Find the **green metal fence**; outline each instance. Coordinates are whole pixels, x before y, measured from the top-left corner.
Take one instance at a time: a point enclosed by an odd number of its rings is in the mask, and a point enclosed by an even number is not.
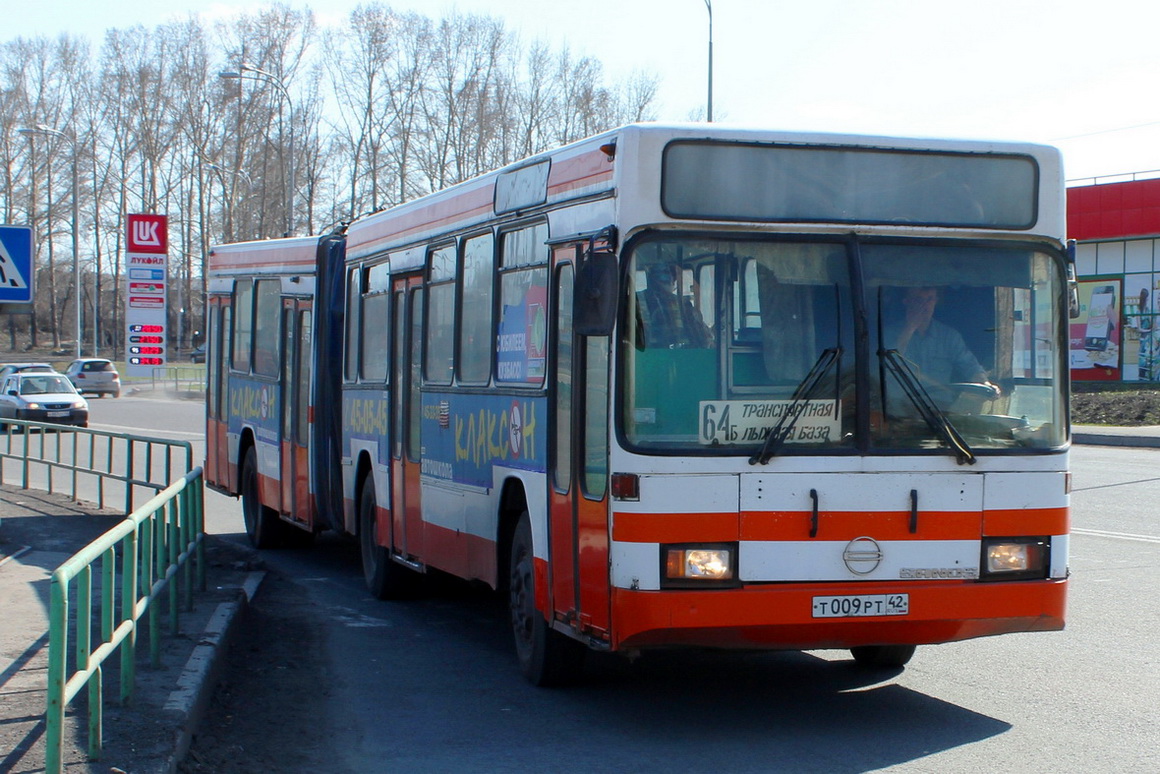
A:
[[[180,608],[192,609],[193,586],[205,589],[203,477],[201,468],[194,468],[192,446],[189,442],[7,419],[7,433],[0,433],[0,482],[64,493],[75,499],[94,499],[102,509],[109,497],[121,496],[127,518],[61,565],[51,576],[48,691],[46,714],[46,771],[51,774],[62,771],[64,717],[67,706],[87,685],[89,758],[98,759],[102,746],[103,663],[120,652],[120,697],[123,703],[131,699],[135,678],[136,642],[141,617],[147,619],[152,664],[160,667],[161,628],[157,601],[167,594],[169,631],[178,632]],[[143,489],[150,499],[134,511]],[[70,638],[75,656],[70,669],[68,656]]]
[[[120,697],[122,704],[130,701],[134,689],[136,646],[140,619],[147,615],[151,658],[154,668],[160,668],[161,629],[157,601],[167,593],[170,633],[178,632],[180,608],[192,609],[193,584],[205,589],[203,478],[200,466],[189,472],[128,516],[125,520],[62,564],[51,576],[48,689],[46,716],[46,772],[54,774],[62,770],[65,708],[87,685],[89,759],[98,760],[102,747],[103,663],[120,650]],[[68,657],[71,627],[75,658],[70,668]],[[120,594],[116,592],[118,563],[120,567]],[[95,566],[99,565],[98,583],[94,583]],[[99,622],[99,632],[93,628],[94,619]]]
[[[152,390],[171,390],[178,393],[200,392],[204,394],[206,387],[206,365],[172,365],[152,368],[148,387]]]
[[[151,496],[194,467],[192,445],[189,441],[179,441],[21,420],[7,419],[7,433],[0,432],[0,484],[13,483],[25,488],[35,487],[81,499],[81,484],[95,484],[95,491],[88,491],[83,499],[93,500],[103,509],[106,505],[110,486],[119,487],[125,514],[134,510],[134,498],[142,488]]]

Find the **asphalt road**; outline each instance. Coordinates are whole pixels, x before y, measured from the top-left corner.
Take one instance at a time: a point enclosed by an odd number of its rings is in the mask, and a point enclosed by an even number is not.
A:
[[[493,596],[464,584],[443,580],[425,598],[405,603],[378,602],[363,590],[354,544],[325,536],[311,549],[262,553],[275,578],[233,657],[234,670],[223,694],[188,771],[382,771],[445,772],[549,771],[644,772],[710,768],[727,772],[1002,771],[1029,772],[1160,771],[1160,605],[1160,516],[1160,450],[1076,446],[1073,452],[1073,528],[1068,626],[1065,632],[1015,635],[921,648],[904,672],[867,674],[853,668],[846,651],[766,654],[672,653],[647,655],[633,665],[611,656],[591,659],[584,684],[567,690],[532,689],[519,677],[501,604]],[[201,431],[200,405],[125,397],[94,403],[93,421],[187,438]],[[244,540],[236,501],[208,494],[209,530],[229,540]]]

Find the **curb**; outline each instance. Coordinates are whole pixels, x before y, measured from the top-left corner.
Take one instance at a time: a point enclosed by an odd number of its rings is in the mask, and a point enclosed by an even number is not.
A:
[[[254,571],[247,575],[236,600],[219,604],[207,623],[205,629],[184,668],[162,711],[165,715],[173,717],[176,727],[173,750],[157,771],[167,774],[175,774],[188,751],[198,727],[208,707],[223,670],[226,656],[242,613],[258,592],[266,573],[262,571]]]
[[[1121,435],[1092,432],[1073,432],[1072,439],[1073,443],[1088,445],[1153,448],[1160,448],[1160,437],[1156,437],[1144,435]]]

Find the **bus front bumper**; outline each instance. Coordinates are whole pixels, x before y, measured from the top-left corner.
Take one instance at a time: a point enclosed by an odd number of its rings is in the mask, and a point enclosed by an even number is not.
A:
[[[759,649],[807,650],[889,644],[932,644],[1014,632],[1052,631],[1064,628],[1067,580],[1037,580],[1004,582],[947,581],[895,583],[759,585],[717,590],[676,590],[644,591],[613,589],[612,607],[613,650],[672,646]],[[813,616],[815,598],[907,594],[907,614],[834,618]]]

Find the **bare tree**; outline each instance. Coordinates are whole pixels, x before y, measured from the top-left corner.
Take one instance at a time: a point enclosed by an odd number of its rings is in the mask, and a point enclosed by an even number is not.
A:
[[[293,223],[300,234],[400,203],[555,146],[623,123],[653,118],[658,78],[638,73],[609,85],[599,62],[540,41],[526,47],[495,17],[452,14],[438,19],[373,2],[357,7],[344,24],[320,35],[312,12],[277,4],[209,26],[194,17],[152,29],[137,27],[108,30],[96,58],[83,40],[16,39],[0,45],[0,211],[5,222],[31,222],[36,232],[37,297],[30,318],[8,315],[9,342],[15,347],[18,330],[28,321],[34,341],[41,320],[58,348],[72,302],[92,309],[89,331],[99,346],[121,347],[123,212],[165,212],[170,216],[173,251],[171,291],[192,314],[175,319],[180,345],[201,323],[206,256],[210,243],[277,236]],[[83,247],[81,289],[57,258],[72,235],[70,176],[75,162],[79,185],[77,234]],[[54,130],[21,137],[15,130],[42,126]],[[240,77],[220,79],[223,70]]]

